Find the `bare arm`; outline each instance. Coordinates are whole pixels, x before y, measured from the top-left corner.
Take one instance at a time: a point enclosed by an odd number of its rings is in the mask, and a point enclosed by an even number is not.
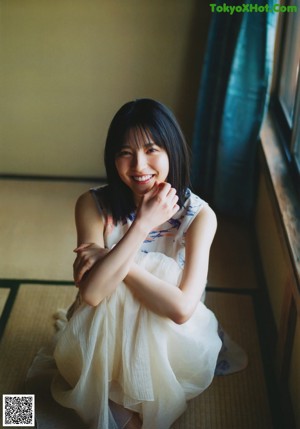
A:
[[[132,264],[131,268],[125,280],[137,298],[153,311],[159,314],[170,318],[177,323],[183,323],[190,318],[196,307],[204,291],[207,277],[209,256],[210,247],[215,233],[217,224],[214,212],[206,205],[200,212],[189,227],[186,236],[186,261],[180,286],[177,288],[159,279],[136,264]]]
[[[83,299],[89,304],[95,306],[99,304],[105,297],[110,295],[118,285],[127,275],[137,252],[150,231],[156,226],[164,222],[175,214],[178,209],[176,192],[169,184],[165,183],[156,186],[145,195],[138,209],[136,219],[122,239],[116,245],[112,250],[108,252],[104,249],[103,234],[103,222],[100,215],[97,212],[96,206],[90,194],[84,194],[78,201],[76,207],[76,223],[78,235],[78,245],[93,243],[97,245],[99,250],[97,260],[85,261],[84,254],[84,250],[78,255],[74,264],[74,278],[80,289]],[[90,262],[90,266],[86,265]]]

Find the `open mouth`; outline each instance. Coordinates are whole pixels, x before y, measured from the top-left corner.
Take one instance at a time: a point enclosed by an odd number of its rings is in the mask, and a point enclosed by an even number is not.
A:
[[[138,183],[143,184],[148,182],[152,179],[153,175],[151,174],[147,175],[139,176],[132,176],[133,180]]]

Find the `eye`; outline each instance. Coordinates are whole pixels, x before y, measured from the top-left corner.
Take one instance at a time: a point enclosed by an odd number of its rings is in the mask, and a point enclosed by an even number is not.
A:
[[[127,157],[131,156],[131,151],[126,149],[125,149],[121,150],[121,151],[117,153],[117,157]]]
[[[154,146],[150,147],[148,150],[147,148],[147,153],[154,153],[159,151],[159,148]]]

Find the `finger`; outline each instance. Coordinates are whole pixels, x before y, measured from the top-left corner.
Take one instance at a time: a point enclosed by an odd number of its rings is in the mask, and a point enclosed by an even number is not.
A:
[[[74,281],[79,283],[82,277],[81,273],[84,268],[87,264],[87,260],[81,257],[83,256],[79,255],[78,255],[73,265],[73,273]]]
[[[78,269],[80,261],[80,257],[78,256],[77,256],[73,264],[73,275],[75,278],[75,273],[79,272],[78,271]]]
[[[79,251],[83,250],[91,246],[93,244],[89,243],[83,243],[81,244],[72,251],[75,252],[75,253]]]
[[[176,189],[174,188],[170,188],[170,189],[167,194],[166,196],[166,200],[167,199],[173,200],[173,199],[176,195]]]
[[[173,212],[172,216],[173,216],[177,213],[180,208],[181,207],[177,204],[175,204],[173,208]]]
[[[76,274],[75,281],[76,283],[80,283],[85,274],[92,268],[92,265],[89,261],[80,266]]]
[[[173,206],[178,202],[179,198],[177,194],[176,194],[172,197],[171,202],[171,203]]]
[[[80,280],[79,274],[79,270],[78,266],[76,269],[74,266],[73,271],[73,276],[75,283],[78,283]]]
[[[144,200],[148,200],[155,196],[159,190],[160,184],[157,183],[159,182],[155,182],[155,183],[151,189],[144,195]]]
[[[159,189],[157,195],[162,199],[166,198],[171,189],[171,185],[169,183],[165,182],[164,182],[159,185]]]

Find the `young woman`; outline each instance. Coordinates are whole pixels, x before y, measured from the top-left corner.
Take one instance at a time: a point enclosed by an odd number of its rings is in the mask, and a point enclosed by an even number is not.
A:
[[[130,428],[167,429],[186,410],[186,401],[200,394],[212,381],[221,344],[218,332],[218,324],[214,314],[202,303],[206,284],[210,248],[216,229],[216,217],[209,205],[189,190],[189,164],[187,147],[179,126],[172,113],[161,103],[148,99],[140,99],[125,104],[116,114],[109,128],[105,150],[105,161],[108,185],[87,192],[78,199],[75,210],[78,239],[77,255],[74,265],[74,279],[79,291],[78,299],[69,313],[69,321],[59,336],[54,355],[59,372],[52,384],[52,394],[60,404],[74,409],[91,428],[104,429]]]

